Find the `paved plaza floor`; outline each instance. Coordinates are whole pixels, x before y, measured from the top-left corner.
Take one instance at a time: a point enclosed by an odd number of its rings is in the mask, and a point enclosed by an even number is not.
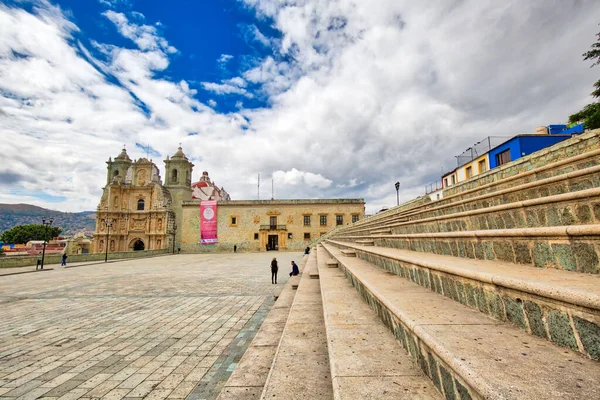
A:
[[[258,253],[174,255],[69,268],[54,266],[55,270],[0,277],[0,399],[91,399],[95,398],[114,399],[131,398],[162,399],[214,399],[239,360],[273,303],[273,295],[285,284],[291,259],[300,262],[301,252],[279,253]],[[272,257],[278,257],[280,268],[278,285],[271,285],[269,265]]]

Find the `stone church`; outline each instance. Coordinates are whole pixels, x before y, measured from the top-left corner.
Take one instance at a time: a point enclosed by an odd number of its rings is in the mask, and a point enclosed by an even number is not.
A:
[[[226,190],[217,186],[205,170],[198,182],[191,183],[193,166],[179,146],[177,152],[165,160],[165,183],[162,182],[158,167],[151,161],[143,157],[132,162],[125,149],[114,159],[107,160],[107,179],[96,215],[96,227],[93,244],[94,252],[123,252],[139,250],[175,250],[179,248],[186,252],[231,251],[234,246],[243,251],[302,250],[314,239],[339,226],[355,222],[364,217],[364,199],[304,199],[274,200],[232,200]],[[202,200],[218,200],[217,217],[218,244],[202,245],[200,229],[200,204]]]
[[[96,215],[96,229],[94,237],[94,248],[96,252],[118,252],[140,250],[173,249],[181,234],[182,203],[193,199],[230,201],[230,195],[222,188],[217,187],[210,179],[207,172],[204,172],[200,181],[192,184],[191,179],[194,166],[179,147],[176,153],[164,160],[166,175],[163,185],[158,167],[150,160],[143,158],[132,161],[124,148],[113,161],[111,157],[107,162],[107,179]]]

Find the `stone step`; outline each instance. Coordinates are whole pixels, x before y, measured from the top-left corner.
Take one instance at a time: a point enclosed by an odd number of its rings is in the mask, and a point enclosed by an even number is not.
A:
[[[329,268],[338,268],[338,264],[336,260],[330,259],[329,258],[326,262],[326,267]]]
[[[361,240],[356,240],[356,243],[365,246],[374,246],[375,244],[374,240],[370,239],[359,239]]]
[[[499,320],[509,322],[530,334],[551,341],[555,344],[581,353],[596,360],[600,359],[600,276],[552,269],[540,269],[499,261],[467,260],[456,257],[379,247],[367,247],[345,242],[327,241],[332,245],[354,250],[358,257],[380,267],[384,273],[397,275],[479,311]]]
[[[598,175],[600,160],[600,150],[597,149],[511,176],[491,182],[482,184],[475,188],[462,191],[452,195],[447,195],[440,201],[417,204],[413,207],[396,212],[390,212],[364,220],[346,230],[355,232],[364,231],[367,227],[371,230],[380,225],[382,221],[391,221],[409,216],[413,219],[424,218],[423,213],[430,212],[438,212],[460,206],[469,207],[473,209],[506,203],[504,196],[524,200],[542,197],[552,194],[576,191],[600,186]]]
[[[441,397],[432,383],[412,360],[392,334],[362,300],[340,270],[328,268],[327,253],[322,247],[317,250],[317,257],[326,330],[334,398],[339,400],[370,399],[440,399]]]
[[[545,340],[532,336],[508,324],[503,323],[409,281],[389,273],[362,259],[344,257],[338,249],[330,245],[324,245],[329,255],[337,259],[342,270],[395,336],[447,399],[585,399],[600,398],[600,363],[573,351],[559,348]]]
[[[261,396],[264,399],[331,399],[333,395],[327,346],[319,281],[310,279],[309,274],[303,273],[300,278],[299,285],[294,298],[293,303]],[[316,267],[317,252],[314,248],[310,254],[304,272]]]
[[[259,399],[262,392],[273,361],[296,293],[293,289],[293,282],[291,278],[284,286],[253,340],[222,389],[217,399],[218,400]],[[303,270],[308,257],[303,257],[298,269]]]
[[[394,234],[406,234],[436,232],[447,232],[496,229],[529,228],[568,225],[582,225],[596,223],[600,223],[600,213],[593,211],[599,209],[596,205],[600,197],[600,188],[594,188],[522,201],[517,201],[495,206],[445,215],[414,220],[407,222],[393,222],[382,224],[380,228],[391,229]],[[342,230],[333,237],[338,238],[358,233],[350,231]],[[369,233],[368,229],[363,233]]]
[[[354,235],[342,236],[339,240],[359,244],[368,238],[375,241],[376,246],[459,257],[504,261],[543,268],[549,268],[583,272],[596,274],[600,272],[598,249],[593,245],[600,237],[600,223],[591,225],[578,225],[536,228],[522,228],[410,234],[396,234],[360,236]]]
[[[343,255],[347,257],[356,257],[356,252],[353,250],[341,250],[342,255]]]
[[[318,271],[311,271],[309,274],[310,279],[319,279],[319,275]]]

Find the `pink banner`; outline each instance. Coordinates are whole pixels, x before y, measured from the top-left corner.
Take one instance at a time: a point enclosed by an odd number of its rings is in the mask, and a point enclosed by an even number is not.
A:
[[[200,210],[200,224],[201,244],[217,244],[217,201],[201,201]]]

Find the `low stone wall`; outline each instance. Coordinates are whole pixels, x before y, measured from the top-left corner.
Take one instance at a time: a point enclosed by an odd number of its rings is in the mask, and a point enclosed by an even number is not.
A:
[[[211,245],[203,245],[198,243],[194,244],[182,244],[180,247],[182,253],[217,253],[226,252],[233,253],[233,245],[237,245],[237,252],[264,252],[265,249],[259,247],[256,241],[243,241],[234,243],[228,242]],[[310,245],[310,242],[302,240],[295,240],[297,241],[288,240],[287,245],[285,249],[280,249],[280,251],[304,251],[306,247]]]
[[[159,250],[138,251],[124,252],[116,252],[108,253],[108,260],[150,257],[170,253],[168,249],[161,249]],[[35,266],[39,258],[41,261],[41,255],[38,257],[0,257],[0,268],[22,267],[29,266]],[[83,254],[69,255],[67,263],[72,263],[98,261],[102,261],[105,257],[105,253],[90,253],[88,254]],[[44,265],[55,264],[60,264],[62,260],[62,255],[56,255],[46,255],[44,259]]]

